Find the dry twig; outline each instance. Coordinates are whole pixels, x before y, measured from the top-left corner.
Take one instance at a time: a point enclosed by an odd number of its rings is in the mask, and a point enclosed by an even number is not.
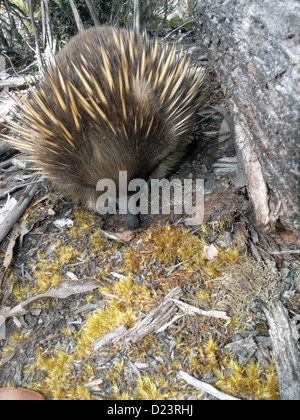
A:
[[[36,301],[42,299],[51,298],[64,299],[70,296],[77,294],[90,292],[101,286],[101,284],[98,280],[91,278],[87,278],[75,281],[71,280],[63,280],[59,281],[55,288],[51,289],[47,292],[30,298],[19,304],[13,308],[5,307],[0,307],[0,339],[5,339],[5,323],[7,319],[13,317],[17,316],[21,316],[27,313],[28,311],[27,307]]]
[[[185,314],[190,315],[194,315],[196,314],[209,317],[218,318],[226,320],[230,320],[231,318],[227,316],[226,312],[220,311],[205,311],[198,308],[185,303],[176,299],[172,299],[173,301]]]
[[[155,309],[150,312],[145,318],[136,323],[134,327],[128,330],[126,326],[123,325],[99,338],[94,343],[94,349],[99,350],[108,344],[115,345],[121,343],[125,345],[131,343],[136,343],[152,332],[159,332],[163,331],[180,317],[175,317],[172,321],[168,321],[177,311],[178,306],[185,314],[192,315],[196,314],[229,320],[225,312],[215,311],[204,311],[192,306],[178,300],[183,295],[181,288],[177,287],[170,292]]]
[[[35,184],[27,187],[23,196],[19,200],[9,215],[0,225],[0,244],[2,241],[11,230],[26,210],[28,205],[33,198],[39,186]]]
[[[126,326],[124,325],[106,334],[95,341],[93,345],[95,350],[99,350],[108,344],[115,345],[122,342],[125,345],[130,343],[136,343],[152,332],[157,331],[168,322],[172,315],[177,311],[177,307],[173,302],[173,298],[178,298],[182,296],[182,291],[180,287],[177,287],[170,292],[155,309],[150,312],[145,318],[137,322],[134,327],[128,330]]]
[[[218,391],[217,389],[210,385],[204,382],[202,382],[193,377],[187,373],[183,371],[179,371],[179,376],[191,385],[198,389],[199,389],[211,395],[220,400],[232,400],[236,401],[240,399],[238,399],[222,392]]]

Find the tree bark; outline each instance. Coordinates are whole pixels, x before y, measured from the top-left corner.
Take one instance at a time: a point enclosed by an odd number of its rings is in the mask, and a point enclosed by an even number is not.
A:
[[[10,36],[9,44],[12,45],[13,41],[16,40],[21,43],[22,43],[22,38],[20,34],[17,29],[17,28],[13,15],[13,13],[11,13],[11,7],[12,7],[9,1],[5,0],[3,0],[3,1],[7,14],[10,24],[9,36]]]
[[[216,0],[212,2],[205,2],[201,0],[193,0],[193,7],[196,18],[201,28],[202,39],[207,48],[211,63],[218,75],[221,85],[229,100],[231,111],[235,124],[236,142],[242,156],[246,174],[249,194],[252,199],[258,223],[265,228],[272,228],[278,219],[299,237],[300,216],[299,209],[299,159],[300,63],[299,41],[300,37],[300,5],[298,0],[259,0],[252,2],[245,0]]]
[[[84,31],[84,26],[81,18],[75,4],[74,0],[70,0],[70,3],[73,14],[75,19],[76,25],[78,29],[79,33],[80,32]]]
[[[51,18],[49,10],[48,0],[42,0],[41,5],[43,12],[45,31],[45,45],[48,44],[48,47],[52,53],[53,54],[55,54],[55,41],[52,28],[51,22]]]
[[[140,33],[140,0],[134,0],[134,28],[137,33]]]
[[[36,55],[38,66],[40,71],[42,71],[43,67],[42,58],[40,49],[38,36],[35,23],[34,14],[34,10],[33,1],[31,0],[27,0],[27,2],[29,13],[30,18],[33,32],[35,40],[36,48]]]
[[[165,0],[164,3],[164,22],[166,25],[168,14],[168,0]]]
[[[99,17],[93,0],[85,0],[90,12],[95,25],[95,26],[99,26],[101,25]]]
[[[270,332],[273,348],[273,357],[276,367],[278,376],[280,391],[280,396],[282,400],[300,400],[300,365],[299,354],[297,344],[299,337],[295,323],[290,320],[287,311],[280,301],[275,300],[268,304],[264,304],[263,308],[270,327]]]

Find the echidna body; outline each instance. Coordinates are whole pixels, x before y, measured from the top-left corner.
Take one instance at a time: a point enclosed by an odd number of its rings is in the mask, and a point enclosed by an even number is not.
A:
[[[84,203],[94,211],[99,194],[96,190],[97,182],[103,178],[114,180],[118,190],[119,171],[127,171],[129,181],[135,179],[161,178],[168,174],[182,158],[188,145],[195,118],[195,111],[206,101],[206,93],[201,92],[204,76],[199,76],[196,68],[191,68],[189,60],[172,45],[160,45],[157,39],[151,40],[146,34],[138,35],[134,31],[114,28],[97,27],[89,29],[73,38],[56,57],[54,61],[44,72],[43,79],[37,88],[32,87],[27,95],[19,95],[18,102],[20,112],[17,123],[10,124],[12,128],[21,135],[22,139],[6,138],[14,147],[30,155],[32,159],[43,171],[46,177],[63,189],[72,197]]]

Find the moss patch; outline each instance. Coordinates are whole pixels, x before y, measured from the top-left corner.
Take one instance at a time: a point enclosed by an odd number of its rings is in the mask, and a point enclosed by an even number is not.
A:
[[[13,286],[14,300],[20,302],[33,295],[45,292],[70,272],[81,278],[92,275],[104,284],[99,290],[71,301],[71,308],[67,313],[76,315],[84,305],[96,305],[76,321],[81,326],[77,331],[62,317],[56,338],[41,345],[34,341],[34,357],[26,364],[25,375],[26,387],[38,391],[47,399],[157,399],[174,399],[201,398],[203,394],[177,378],[180,369],[200,379],[209,377],[217,388],[237,397],[249,399],[278,399],[278,384],[273,364],[265,365],[251,359],[244,367],[238,363],[236,357],[223,349],[229,343],[237,332],[247,329],[252,306],[258,299],[267,300],[276,294],[280,280],[273,266],[259,265],[251,258],[240,255],[235,247],[225,249],[218,247],[218,256],[210,262],[203,252],[207,238],[180,226],[174,227],[167,224],[159,227],[152,227],[136,236],[130,243],[121,243],[104,239],[96,227],[97,217],[87,212],[77,211],[74,220],[74,227],[55,238],[50,246],[38,250],[31,257],[26,269],[28,275],[23,283],[18,281],[19,275],[12,273],[9,280]],[[176,286],[183,288],[185,302],[205,310],[226,310],[233,320],[229,323],[223,320],[197,316],[184,316],[175,322],[163,333],[150,334],[138,343],[125,348],[121,345],[94,353],[93,342],[98,338],[124,324],[129,328],[157,306],[166,294]],[[25,328],[19,335],[11,338],[8,344],[0,353],[2,359],[12,352],[30,344],[28,332]],[[35,307],[55,318],[56,310],[54,300],[52,307],[48,302],[37,303]]]

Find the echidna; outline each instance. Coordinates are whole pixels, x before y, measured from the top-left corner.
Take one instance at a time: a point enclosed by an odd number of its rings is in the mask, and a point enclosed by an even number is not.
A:
[[[113,180],[118,188],[119,171],[127,171],[129,183],[132,179],[162,178],[170,172],[182,158],[190,141],[196,110],[206,101],[207,95],[202,88],[204,75],[199,76],[196,67],[191,67],[190,60],[182,52],[178,54],[176,45],[160,45],[157,39],[150,39],[146,33],[140,35],[129,29],[119,29],[111,27],[94,27],[76,36],[61,51],[46,70],[38,87],[31,87],[27,95],[18,95],[18,113],[16,123],[10,123],[10,127],[23,138],[6,137],[6,141],[29,156],[43,171],[44,175],[71,196],[94,210],[100,193],[95,190],[98,181],[105,178]],[[136,219],[129,215],[126,220],[128,227],[136,227]]]

